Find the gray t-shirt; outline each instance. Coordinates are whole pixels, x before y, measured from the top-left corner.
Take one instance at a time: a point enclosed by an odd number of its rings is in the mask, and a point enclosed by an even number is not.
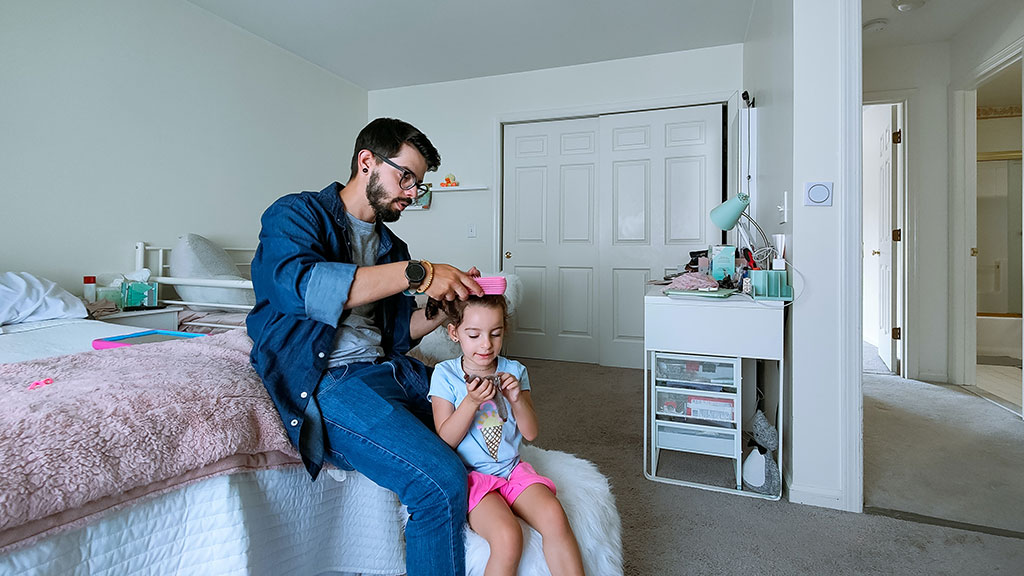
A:
[[[328,367],[334,367],[360,361],[372,361],[385,355],[381,346],[382,336],[381,328],[376,323],[376,310],[379,303],[375,302],[347,310],[335,334],[333,351],[329,356]],[[374,223],[367,223],[346,213],[347,218],[352,262],[359,266],[375,266],[380,243],[380,239]]]

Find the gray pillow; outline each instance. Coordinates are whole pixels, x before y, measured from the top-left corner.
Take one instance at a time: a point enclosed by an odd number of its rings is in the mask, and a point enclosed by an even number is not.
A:
[[[236,280],[245,280],[239,273],[239,269],[225,250],[200,235],[190,233],[179,237],[178,241],[170,255],[170,273],[172,277]],[[174,286],[182,300],[215,304],[226,304],[253,305],[255,301],[252,291],[244,289],[189,286]]]

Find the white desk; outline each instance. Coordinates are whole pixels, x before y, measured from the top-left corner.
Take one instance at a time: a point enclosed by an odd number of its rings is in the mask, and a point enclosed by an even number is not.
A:
[[[779,433],[779,447],[775,454],[780,471],[782,459],[784,355],[784,302],[757,300],[741,295],[723,298],[693,296],[667,297],[662,292],[663,286],[648,286],[645,297],[645,321],[644,398],[645,406],[644,473],[650,480],[771,499],[780,498],[742,489],[741,471],[745,440],[744,398],[753,403],[756,380],[756,360],[772,361],[778,368],[778,378],[764,394],[777,406],[773,423]],[[662,449],[732,458],[735,472],[735,488],[711,485],[662,475],[657,469]]]

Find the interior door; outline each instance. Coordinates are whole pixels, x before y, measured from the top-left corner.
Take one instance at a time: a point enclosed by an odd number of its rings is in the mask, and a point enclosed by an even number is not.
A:
[[[506,342],[507,354],[518,356],[592,363],[599,363],[597,308],[598,257],[597,238],[598,118],[590,118],[517,124],[504,126],[502,251],[504,270],[518,275],[523,282],[524,294]]]
[[[888,122],[879,138],[880,167],[878,176],[880,196],[878,220],[879,242],[879,299],[878,348],[880,357],[889,370],[893,371],[896,354],[896,341],[892,333],[896,316],[896,254],[893,241],[893,215],[896,209],[895,194],[897,172],[894,168],[897,162],[897,148],[893,143],[893,128],[897,123],[895,106],[891,106]]]
[[[689,261],[689,252],[722,243],[723,235],[709,219],[710,210],[723,201],[724,166],[723,157],[723,126],[725,106],[717,104],[600,116],[600,216],[599,237],[600,259],[600,361],[602,365],[639,368],[643,366],[643,308],[646,281],[663,276]],[[679,330],[700,330],[700,326],[680,326]]]

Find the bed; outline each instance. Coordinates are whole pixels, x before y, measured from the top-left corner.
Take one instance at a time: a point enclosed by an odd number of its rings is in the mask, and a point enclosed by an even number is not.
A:
[[[384,574],[405,573],[403,530],[408,515],[396,496],[355,472],[327,469],[311,483],[247,357],[252,344],[241,325],[251,284],[242,273],[185,277],[171,273],[171,250],[136,243],[136,268],[151,267],[161,289],[160,302],[188,306],[181,328],[220,332],[197,338],[107,350],[91,350],[91,339],[135,332],[136,328],[83,319],[62,319],[4,327],[0,334],[0,418],[0,471],[0,574]],[[589,574],[622,574],[618,516],[607,480],[591,463],[560,452],[524,446],[523,457],[555,481],[580,541]],[[523,574],[546,574],[539,535],[526,529]],[[486,542],[467,529],[467,573],[481,575],[487,555]],[[214,298],[184,296],[190,287],[227,290]],[[45,377],[53,383],[28,389]]]
[[[289,444],[271,402],[248,364],[249,341],[243,330],[194,339],[31,359],[0,365],[0,389],[3,399],[0,463],[0,568],[1,574],[210,574],[353,573],[398,574],[405,572],[402,536],[405,514],[395,495],[355,473],[329,469],[312,483]],[[80,349],[86,341],[137,329],[88,320],[64,320],[0,333],[0,350],[25,350],[21,345],[56,337]],[[30,389],[45,378],[53,382]]]

